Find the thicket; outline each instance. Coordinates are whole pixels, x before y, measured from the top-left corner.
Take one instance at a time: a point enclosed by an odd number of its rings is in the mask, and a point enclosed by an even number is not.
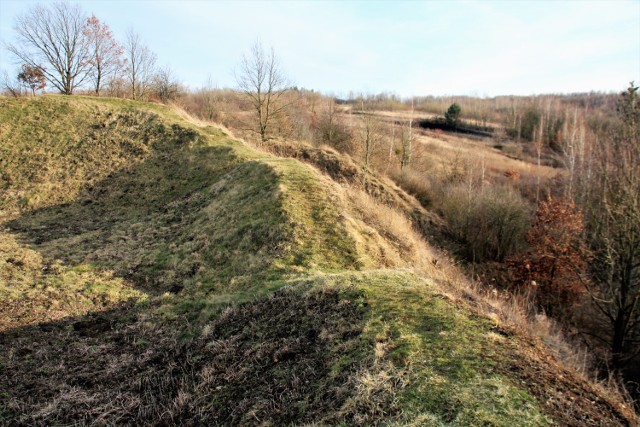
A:
[[[446,187],[440,203],[440,208],[454,238],[464,243],[464,253],[467,259],[472,262],[493,261],[503,262],[507,256],[519,250],[524,245],[524,239],[530,224],[530,216],[528,204],[515,190],[507,186],[491,186],[481,189],[470,188],[463,183]]]
[[[587,285],[598,321],[592,334],[608,345],[611,365],[613,369],[624,374],[628,380],[640,384],[640,371],[637,367],[640,361],[640,106],[637,86],[632,83],[618,99],[615,112],[615,121],[609,126],[594,129],[596,138],[581,137],[567,146],[567,162],[570,166],[571,179],[570,194],[581,208],[585,218],[585,239],[591,250],[589,270],[591,280]],[[581,129],[585,124],[576,119],[576,126]],[[588,120],[586,126],[592,126]]]
[[[574,202],[549,197],[538,206],[533,224],[526,236],[526,248],[523,254],[507,258],[507,263],[513,272],[512,291],[531,297],[538,308],[557,319],[575,321],[574,310],[586,294],[584,284],[587,279],[587,265],[590,257],[583,239],[584,226],[582,215],[576,208]]]

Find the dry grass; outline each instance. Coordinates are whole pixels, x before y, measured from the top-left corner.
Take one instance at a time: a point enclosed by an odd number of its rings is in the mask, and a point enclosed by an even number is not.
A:
[[[214,125],[218,127],[224,131],[224,129],[221,124],[201,119],[191,114],[179,105],[174,103],[168,104],[174,112],[180,117],[185,120],[197,126],[201,127],[205,127],[209,126]]]
[[[47,332],[38,329],[28,330],[29,338],[17,331],[0,339],[4,349],[0,362],[6,370],[0,373],[0,421],[13,425],[56,424],[159,425],[286,425],[314,420],[334,421],[351,417],[376,418],[364,407],[341,409],[344,403],[356,398],[357,389],[350,384],[358,382],[356,372],[373,370],[368,341],[362,335],[365,308],[362,293],[354,289],[316,288],[297,287],[279,291],[265,298],[227,309],[196,338],[187,341],[179,335],[186,325],[179,319],[160,325],[154,316],[134,308],[110,311],[100,318],[74,319],[47,325]]]
[[[398,168],[391,168],[388,173],[391,178],[405,191],[417,199],[422,206],[429,209],[432,205],[436,196],[432,182],[424,173],[417,172],[416,170],[407,168],[406,170],[402,171]]]
[[[568,339],[560,324],[543,313],[537,313],[531,296],[525,293],[516,295],[506,292],[502,292],[486,284],[470,280],[457,263],[443,254],[440,258],[439,268],[444,278],[443,287],[451,299],[459,303],[473,307],[480,313],[495,322],[497,327],[505,328],[529,339],[538,350],[537,357],[546,357],[546,363],[551,363],[573,376],[599,394],[608,398],[620,412],[631,420],[640,421],[640,417],[635,413],[633,401],[614,376],[602,381],[594,370],[595,362],[589,350],[579,343]],[[551,359],[543,355],[544,351],[553,356]],[[498,335],[495,339],[502,340]]]
[[[345,188],[345,195],[350,205],[353,218],[352,223],[359,235],[358,241],[362,247],[362,252],[368,254],[375,260],[375,264],[386,267],[411,267],[426,275],[437,276],[438,270],[434,264],[436,257],[435,252],[424,239],[404,213],[396,208],[381,203],[362,190],[351,186]]]
[[[507,147],[514,147],[501,150],[494,148],[495,142],[491,140],[478,140],[459,135],[448,134],[444,135],[429,131],[419,135],[416,139],[419,144],[423,144],[427,153],[437,159],[437,163],[445,165],[465,164],[479,171],[479,174],[484,167],[487,178],[495,178],[503,175],[508,170],[516,170],[524,177],[540,177],[544,179],[550,179],[562,172],[558,169],[544,166],[537,166],[532,158],[517,159],[507,153],[512,149],[514,154],[518,154],[519,147],[514,143],[503,145]],[[445,173],[450,172],[445,169]]]

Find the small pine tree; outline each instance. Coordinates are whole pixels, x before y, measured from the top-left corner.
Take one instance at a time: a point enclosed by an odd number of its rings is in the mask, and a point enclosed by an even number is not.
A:
[[[458,125],[461,112],[461,108],[459,104],[453,103],[448,109],[445,113],[445,118],[446,124],[457,129]]]

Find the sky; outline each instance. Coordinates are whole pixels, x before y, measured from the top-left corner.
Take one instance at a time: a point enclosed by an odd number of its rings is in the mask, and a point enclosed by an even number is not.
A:
[[[353,93],[391,93],[399,96],[452,95],[490,96],[625,90],[630,81],[640,82],[640,0],[507,1],[374,1],[273,1],[87,0],[75,2],[110,26],[117,38],[123,41],[126,30],[133,28],[157,55],[159,65],[171,67],[178,80],[193,89],[204,86],[208,80],[220,88],[236,86],[234,73],[244,55],[257,39],[267,48],[272,47],[290,81],[297,86],[343,97]],[[0,0],[0,42],[13,41],[15,19],[39,2],[23,0]],[[16,72],[15,59],[0,45],[0,71]]]

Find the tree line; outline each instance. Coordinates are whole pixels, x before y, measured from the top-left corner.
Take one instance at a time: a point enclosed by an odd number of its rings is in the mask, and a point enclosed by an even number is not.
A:
[[[93,15],[87,15],[78,5],[64,2],[43,5],[38,4],[16,18],[15,24],[16,42],[6,44],[6,48],[21,64],[21,71],[15,80],[6,74],[3,79],[4,89],[14,95],[18,95],[22,86],[28,87],[34,95],[36,90],[43,90],[47,84],[62,94],[71,95],[80,89],[90,88],[99,97],[107,86],[110,95],[129,96],[134,99],[146,99],[153,89],[163,101],[177,92],[178,85],[169,68],[158,68],[156,54],[149,49],[140,36],[132,29],[128,30],[122,43],[117,40],[108,25]]]

